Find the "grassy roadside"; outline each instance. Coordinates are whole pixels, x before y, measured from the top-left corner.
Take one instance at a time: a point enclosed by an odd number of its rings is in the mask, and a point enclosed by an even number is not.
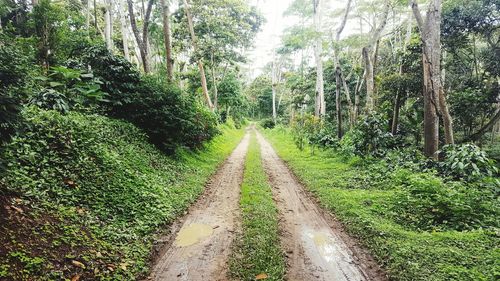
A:
[[[7,165],[7,171],[0,179],[0,280],[103,280],[134,280],[148,271],[150,251],[157,232],[183,212],[201,193],[207,180],[241,140],[245,131],[222,127],[223,133],[198,151],[180,151],[176,157],[170,157],[155,148],[141,131],[129,123],[98,116],[73,113],[62,115],[56,112],[32,109],[26,116],[27,129],[24,135],[13,140],[2,153],[2,159]]]
[[[260,148],[256,140],[255,133],[252,133],[249,149],[245,164],[244,178],[242,183],[240,204],[242,212],[242,223],[243,231],[242,236],[237,238],[233,251],[230,263],[230,271],[232,276],[240,280],[255,280],[258,276],[262,278],[267,276],[266,280],[283,280],[285,272],[285,263],[278,236],[278,211],[272,199],[272,192],[265,173],[262,166],[260,154]]]
[[[270,140],[277,152],[289,165],[294,172],[312,193],[316,195],[325,208],[332,211],[343,223],[349,232],[360,239],[386,269],[392,281],[393,280],[498,280],[500,269],[500,239],[496,231],[479,229],[467,231],[440,230],[432,231],[419,231],[395,221],[391,209],[398,191],[404,188],[406,178],[420,181],[420,184],[434,184],[423,175],[405,175],[400,182],[387,181],[385,177],[377,177],[374,165],[370,166],[359,165],[359,159],[344,159],[330,151],[315,151],[314,156],[307,150],[301,151],[297,149],[291,137],[286,131],[274,130],[264,130],[265,137]]]

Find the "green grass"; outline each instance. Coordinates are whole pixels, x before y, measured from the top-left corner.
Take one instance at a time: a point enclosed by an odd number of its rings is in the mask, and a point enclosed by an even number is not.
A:
[[[0,200],[27,210],[24,215],[32,220],[32,227],[26,228],[26,235],[16,230],[15,221],[7,221],[0,226],[0,277],[17,280],[51,280],[69,278],[80,273],[83,279],[118,280],[134,280],[148,271],[150,253],[155,236],[186,209],[201,193],[207,180],[241,140],[244,131],[224,127],[222,134],[197,151],[182,150],[173,157],[167,156],[149,143],[147,137],[138,129],[129,123],[100,116],[74,113],[63,115],[53,111],[46,111],[30,108],[23,113],[28,128],[23,135],[15,138],[3,151],[2,159],[7,165],[7,171],[0,181]],[[72,265],[73,259],[85,263],[85,270]],[[42,264],[34,268],[30,260],[45,259]]]
[[[255,134],[253,132],[251,139],[245,165],[244,177],[241,188],[241,195],[240,204],[242,212],[242,218],[243,232],[241,236],[237,238],[233,251],[230,263],[230,268],[232,276],[240,280],[255,280],[256,276],[260,274],[265,274],[269,277],[265,280],[284,280],[285,266],[283,253],[281,249],[278,234],[278,211],[272,199],[272,194],[268,179],[262,167],[260,153],[260,148],[256,141]]]
[[[336,215],[343,223],[351,234],[359,238],[385,268],[391,280],[497,280],[500,276],[500,241],[498,233],[493,230],[452,231],[452,230],[421,231],[397,222],[391,212],[398,190],[403,189],[403,182],[388,181],[388,177],[381,176],[384,171],[373,171],[380,167],[376,165],[363,165],[361,160],[357,158],[346,159],[337,155],[331,151],[316,150],[313,156],[308,149],[301,151],[297,149],[290,135],[285,130],[264,130],[265,134],[280,155],[304,184],[320,201],[322,205]]]

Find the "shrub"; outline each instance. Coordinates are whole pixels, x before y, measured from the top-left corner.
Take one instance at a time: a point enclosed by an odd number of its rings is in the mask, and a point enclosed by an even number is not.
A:
[[[69,110],[82,109],[89,111],[90,108],[95,107],[101,102],[106,101],[104,98],[107,94],[101,91],[101,81],[94,77],[93,73],[85,73],[79,70],[59,66],[50,68],[48,76],[42,76],[35,78],[40,81],[42,89],[30,99],[30,103],[42,108],[50,110],[56,110],[66,114]]]
[[[209,140],[218,133],[216,116],[198,101],[194,95],[185,95],[176,87],[153,77],[141,77],[138,71],[127,61],[123,58],[112,54],[103,45],[95,45],[85,49],[81,56],[81,67],[85,68],[89,67],[97,79],[102,82],[102,90],[108,94],[106,98],[109,102],[101,105],[106,113],[114,117],[123,119],[131,122],[142,129],[149,137],[152,142],[164,150],[171,152],[178,146],[193,148],[199,147],[203,142]]]
[[[261,126],[266,129],[273,129],[275,126],[275,124],[273,120],[274,119],[268,118],[261,120],[260,123]]]
[[[81,62],[71,62],[74,64],[82,64],[81,68],[90,68],[95,76],[102,82],[102,90],[110,95],[106,98],[110,101],[106,106],[106,111],[113,116],[120,114],[121,106],[131,102],[134,95],[141,90],[141,82],[140,73],[136,70],[132,64],[122,57],[111,54],[104,45],[93,45],[82,50],[81,58]]]
[[[449,176],[455,179],[461,179],[469,181],[475,180],[484,177],[490,177],[498,174],[498,169],[495,164],[495,161],[487,157],[486,153],[474,144],[465,144],[461,145],[449,145],[444,147],[442,151],[443,161],[438,164],[439,171],[444,175]]]
[[[397,192],[393,200],[392,211],[397,221],[416,229],[425,230],[430,230],[451,229],[460,231],[482,227],[498,227],[499,208],[497,204],[495,192],[492,188],[478,188],[475,186],[466,186],[460,183],[454,182],[443,183],[442,179],[427,173],[398,173],[394,180],[402,184],[403,188]]]
[[[129,96],[129,102],[114,106],[117,110],[116,116],[131,122],[145,131],[148,135],[152,143],[167,151],[172,151],[179,145],[194,148],[198,147],[204,142],[211,139],[218,133],[216,116],[203,105],[193,95],[183,95],[179,89],[172,85],[164,84],[150,77],[142,80],[140,84],[141,89]]]
[[[6,39],[0,37],[0,144],[8,140],[14,132],[15,125],[19,120],[19,114],[21,106],[21,99],[17,93],[17,88],[22,87],[25,82],[28,70],[28,58],[21,51],[14,47],[3,43]]]
[[[377,114],[372,114],[359,121],[355,128],[348,132],[344,138],[348,138],[340,144],[346,146],[341,149],[346,152],[350,151],[355,154],[361,156],[383,156],[387,151],[395,146],[395,140],[393,136],[388,130],[386,122],[383,117]]]
[[[311,141],[320,129],[321,127],[321,120],[313,115],[306,114],[301,116],[296,117],[292,124],[292,132],[295,144],[301,150],[303,150],[307,144],[311,144],[315,145]]]

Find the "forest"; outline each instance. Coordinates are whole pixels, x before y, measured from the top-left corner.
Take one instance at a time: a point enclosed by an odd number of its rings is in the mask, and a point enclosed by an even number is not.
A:
[[[0,0],[0,280],[472,280],[499,280],[500,265],[500,0],[30,0]]]

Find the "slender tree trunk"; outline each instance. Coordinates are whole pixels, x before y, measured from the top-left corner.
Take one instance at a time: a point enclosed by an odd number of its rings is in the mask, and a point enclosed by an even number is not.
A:
[[[373,98],[374,92],[374,81],[373,64],[369,49],[368,47],[364,47],[362,51],[363,53],[363,57],[365,65],[365,72],[366,70],[365,78],[367,91],[366,100],[366,110],[368,113],[373,111],[374,109],[374,102]]]
[[[324,93],[324,78],[322,56],[323,48],[322,44],[323,44],[321,36],[322,35],[317,35],[314,45],[314,53],[316,65],[316,101],[315,115],[318,117],[324,117],[326,114],[326,107]],[[323,0],[313,0],[314,12],[314,25],[315,31],[319,34],[321,33],[321,26],[322,10]]]
[[[337,134],[339,139],[343,137],[342,126],[342,119],[341,96],[341,86],[340,84],[342,80],[345,91],[346,99],[348,103],[349,111],[349,124],[352,125],[353,121],[352,119],[353,115],[353,106],[351,101],[349,89],[344,78],[343,80],[340,64],[338,45],[340,41],[340,37],[345,27],[350,9],[352,0],[348,0],[347,4],[343,18],[339,27],[336,32],[334,51],[334,66],[336,70],[336,100],[337,122]]]
[[[336,71],[336,106],[337,125],[337,134],[339,140],[343,137],[342,120],[341,101],[341,92],[340,94],[341,88],[341,87],[340,66],[337,66]]]
[[[166,57],[167,77],[170,82],[171,81],[173,80],[173,70],[172,47],[171,37],[170,24],[170,14],[169,5],[168,5],[166,0],[162,0],[162,4],[163,10],[162,8],[163,16],[163,26],[164,40],[166,53]]]
[[[379,26],[373,31],[371,37],[367,46],[363,48],[362,52],[365,63],[365,79],[367,91],[366,98],[366,112],[370,113],[374,110],[375,104],[374,93],[375,89],[374,72],[374,64],[372,55],[373,49],[379,40],[386,25],[387,24],[390,7],[390,0],[386,0],[384,5],[384,9],[381,17]]]
[[[398,86],[398,91],[397,91],[394,104],[393,117],[391,124],[391,133],[396,136],[398,130],[401,102],[401,95],[402,93]],[[403,52],[402,57],[406,54],[407,49],[407,45],[409,44],[411,37],[413,18],[411,10],[408,17],[408,22],[405,39],[403,40],[402,45]],[[404,70],[403,67],[403,58],[401,57],[399,61],[400,66],[399,69],[399,75],[401,76]]]
[[[93,1],[94,7],[94,26],[97,32],[98,28],[97,12],[97,4],[96,0]]]
[[[275,125],[277,121],[276,101],[276,95],[277,89],[276,91],[277,83],[277,72],[275,59],[273,59],[272,72],[272,103],[273,121]]]
[[[124,55],[125,59],[130,62],[131,61],[130,56],[129,46],[128,31],[126,16],[126,13],[124,13],[124,9],[126,4],[125,0],[120,0],[120,4],[118,8],[118,15],[120,19],[121,28],[122,40]]]
[[[148,43],[149,21],[151,14],[154,0],[149,0],[143,24],[142,37],[138,29],[135,15],[134,10],[133,0],[127,0],[130,19],[132,30],[134,34],[140,53],[143,66],[145,73],[149,73],[150,69],[149,70],[149,66]]]
[[[206,76],[203,64],[201,57],[197,62],[200,73],[202,87],[202,91],[206,100],[208,106],[211,110],[215,110],[209,94],[207,85]],[[196,54],[197,48],[196,35],[195,35],[193,22],[191,12],[190,14],[189,4],[187,0],[183,0],[187,18],[192,41],[193,48]]]
[[[111,52],[113,52],[112,30],[112,12],[111,14],[112,6],[112,1],[108,0],[106,1],[105,14],[104,18],[105,20],[105,38],[107,49]]]

